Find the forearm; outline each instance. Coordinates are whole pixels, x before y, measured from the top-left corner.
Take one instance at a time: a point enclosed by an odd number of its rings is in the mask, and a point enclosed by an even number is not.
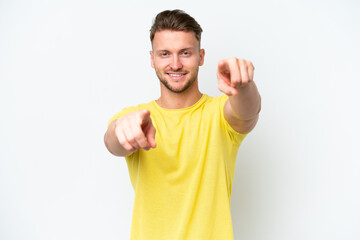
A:
[[[116,156],[127,156],[133,153],[127,150],[121,145],[120,144],[118,139],[115,133],[116,121],[117,120],[115,120],[111,122],[104,136],[104,142],[109,152]]]
[[[256,117],[260,111],[261,107],[261,98],[256,86],[256,85],[253,81],[243,86],[239,86],[235,89],[238,91],[236,95],[229,96],[230,105],[233,112],[239,120],[250,120]]]

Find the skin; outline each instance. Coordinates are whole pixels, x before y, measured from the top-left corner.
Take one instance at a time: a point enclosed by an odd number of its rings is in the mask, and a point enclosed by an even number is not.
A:
[[[200,49],[200,43],[196,38],[194,32],[164,30],[156,32],[152,44],[153,49],[150,53],[151,65],[155,70],[160,82],[161,96],[156,102],[159,106],[169,109],[179,109],[188,107],[194,104],[200,99],[202,95],[198,87],[198,74],[199,66],[203,66],[205,53],[204,49]],[[224,110],[224,114],[225,118],[233,129],[241,133],[246,133],[252,130],[257,122],[261,106],[261,99],[253,79],[254,71],[254,66],[250,61],[233,57],[228,59],[221,60],[218,65],[217,71],[218,85],[219,90],[228,95],[230,99],[225,103]],[[130,113],[113,121],[110,125],[105,135],[105,144],[110,152],[117,156],[127,156],[141,148],[147,150],[156,147],[155,138],[156,130],[151,121],[149,110],[143,110]]]
[[[189,107],[198,101],[202,95],[198,88],[198,74],[199,66],[203,66],[205,53],[204,49],[200,49],[199,43],[195,36],[195,32],[190,32],[163,30],[155,34],[152,45],[153,49],[150,53],[151,61],[151,65],[155,70],[160,82],[161,97],[156,101],[161,107],[169,109],[176,109]],[[170,75],[175,73],[184,74],[180,77],[175,77]]]

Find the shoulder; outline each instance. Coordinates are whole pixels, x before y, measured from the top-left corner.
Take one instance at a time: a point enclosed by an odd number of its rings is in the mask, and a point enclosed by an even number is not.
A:
[[[205,94],[204,93],[206,100],[205,102],[208,104],[214,104],[214,105],[218,104],[225,103],[228,98],[228,96],[224,94],[221,94],[223,95],[213,97]]]
[[[209,98],[206,105],[212,114],[211,117],[219,122],[220,126],[226,135],[233,141],[237,143],[239,143],[244,139],[247,134],[248,133],[242,133],[235,130],[229,123],[226,119],[224,114],[224,110],[227,102],[229,98],[230,97],[225,94],[222,95],[214,97],[209,97]]]
[[[213,97],[209,96],[206,95],[206,100],[204,106],[208,109],[212,109],[210,110],[216,111],[220,113],[222,113],[226,102],[228,100],[228,96],[226,95],[222,95]]]

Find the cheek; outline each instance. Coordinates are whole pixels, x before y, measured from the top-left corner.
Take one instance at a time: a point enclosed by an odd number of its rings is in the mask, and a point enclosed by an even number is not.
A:
[[[185,65],[189,68],[193,69],[197,69],[198,68],[200,63],[200,59],[198,58],[190,58],[192,59],[188,59],[185,63],[184,61],[184,65]]]
[[[169,66],[169,60],[165,59],[155,59],[154,62],[154,66],[158,68],[163,68],[167,66],[168,64]]]

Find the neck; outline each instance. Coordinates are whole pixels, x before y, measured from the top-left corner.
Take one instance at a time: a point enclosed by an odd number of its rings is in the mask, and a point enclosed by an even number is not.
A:
[[[160,98],[155,102],[161,107],[167,109],[180,109],[189,107],[195,104],[202,97],[202,93],[199,91],[197,81],[195,81],[187,90],[181,93],[175,93],[171,91],[169,91],[166,87],[161,84],[161,94]]]

